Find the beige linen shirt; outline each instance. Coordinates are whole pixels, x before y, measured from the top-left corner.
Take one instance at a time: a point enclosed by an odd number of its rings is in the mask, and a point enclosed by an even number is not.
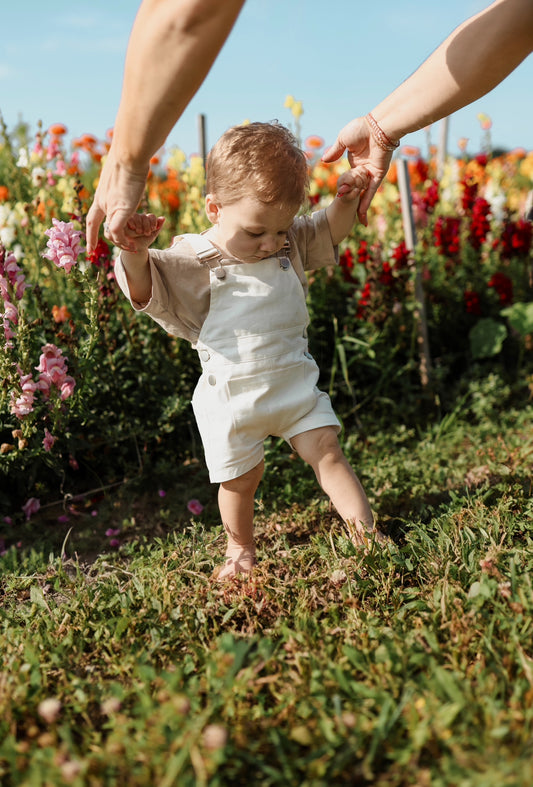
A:
[[[179,236],[173,246],[166,250],[150,249],[149,254],[152,282],[151,300],[144,304],[133,301],[130,294],[126,274],[120,257],[116,260],[115,271],[117,282],[135,310],[147,314],[168,333],[188,340],[195,346],[202,326],[208,314],[210,305],[210,270],[208,265],[199,261],[197,256],[185,237]],[[306,294],[308,290],[306,271],[338,264],[338,249],[333,246],[325,211],[320,210],[310,215],[297,217],[288,233],[290,245],[290,260]],[[223,259],[222,264],[236,261]]]

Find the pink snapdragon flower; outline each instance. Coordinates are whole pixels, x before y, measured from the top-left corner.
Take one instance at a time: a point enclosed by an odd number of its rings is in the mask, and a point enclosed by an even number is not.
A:
[[[66,359],[62,354],[62,350],[53,344],[47,344],[42,347],[42,353],[40,357],[39,364],[36,369],[39,373],[39,379],[37,386],[45,398],[49,398],[51,387],[55,386],[58,390],[63,401],[73,394],[75,384],[75,380],[67,374],[68,370]]]
[[[11,393],[10,411],[19,418],[21,418],[29,414],[33,409],[34,398],[37,385],[34,381],[31,374],[20,376],[21,393],[18,396],[13,390]]]
[[[44,252],[42,256],[52,261],[55,265],[64,269],[66,273],[69,273],[72,267],[76,264],[78,256],[85,248],[81,246],[80,239],[82,235],[81,231],[75,230],[72,222],[63,222],[52,218],[53,227],[45,231],[45,235],[49,238],[47,245],[48,251]]]
[[[33,497],[30,497],[22,507],[22,511],[23,510],[28,521],[31,517],[31,516],[38,512],[40,508],[40,500]]]
[[[16,299],[21,300],[25,290],[28,286],[23,272],[19,266],[15,256],[11,251],[6,257],[3,248],[0,252],[0,293],[5,301],[9,296],[8,283],[12,288]]]
[[[49,452],[53,446],[57,439],[58,438],[51,434],[47,428],[45,428],[44,433],[43,446],[45,451]]]
[[[16,334],[14,328],[18,324],[19,316],[17,306],[12,302],[13,295],[17,301],[21,299],[27,286],[23,272],[19,267],[13,252],[6,255],[6,251],[0,243],[0,315],[2,322],[6,343],[5,347],[8,348],[14,347],[12,341]]]

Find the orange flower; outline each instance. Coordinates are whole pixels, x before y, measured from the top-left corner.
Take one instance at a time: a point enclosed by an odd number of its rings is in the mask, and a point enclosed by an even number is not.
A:
[[[4,185],[0,185],[0,202],[7,201],[9,198],[9,192],[8,188]]]
[[[67,128],[64,124],[58,123],[51,125],[48,130],[50,134],[56,136],[61,136],[67,132]]]
[[[309,148],[315,148],[317,149],[323,147],[324,143],[324,139],[317,135],[310,135],[305,141],[305,146]]]
[[[336,193],[337,189],[337,185],[338,177],[334,172],[330,174],[329,174],[326,181],[328,188],[331,193]]]
[[[398,181],[397,164],[394,160],[391,164],[387,174],[387,178],[394,186]]]
[[[420,157],[421,152],[419,147],[404,145],[401,149],[401,153],[406,156],[411,156],[416,158]]]
[[[64,322],[69,319],[70,319],[71,315],[67,307],[63,304],[60,308],[56,304],[52,308],[52,312],[53,318],[56,323],[60,323]]]

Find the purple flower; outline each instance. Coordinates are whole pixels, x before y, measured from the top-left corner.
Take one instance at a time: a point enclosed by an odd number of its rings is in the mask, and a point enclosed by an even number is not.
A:
[[[105,535],[109,538],[115,537],[116,536],[120,534],[120,528],[109,528],[105,531]]]
[[[158,492],[159,497],[164,498],[166,495],[166,491],[162,489],[159,489]]]

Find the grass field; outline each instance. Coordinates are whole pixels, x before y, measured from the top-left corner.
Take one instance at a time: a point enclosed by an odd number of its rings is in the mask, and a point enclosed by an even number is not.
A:
[[[190,472],[184,489],[176,485],[163,498],[138,482],[110,491],[93,518],[81,508],[75,521],[54,529],[41,518],[21,533],[22,548],[9,550],[1,560],[0,784],[4,785],[133,785],[159,787],[203,785],[418,785],[472,787],[533,785],[533,405],[502,409],[480,392],[443,420],[419,430],[402,426],[345,443],[391,543],[363,554],[352,545],[306,469],[276,445],[267,454],[267,475],[258,504],[257,532],[260,561],[253,577],[217,586],[210,577],[225,547],[212,496],[199,518],[183,513],[186,496],[207,497],[201,470]],[[120,529],[119,548],[106,548],[108,527]]]

